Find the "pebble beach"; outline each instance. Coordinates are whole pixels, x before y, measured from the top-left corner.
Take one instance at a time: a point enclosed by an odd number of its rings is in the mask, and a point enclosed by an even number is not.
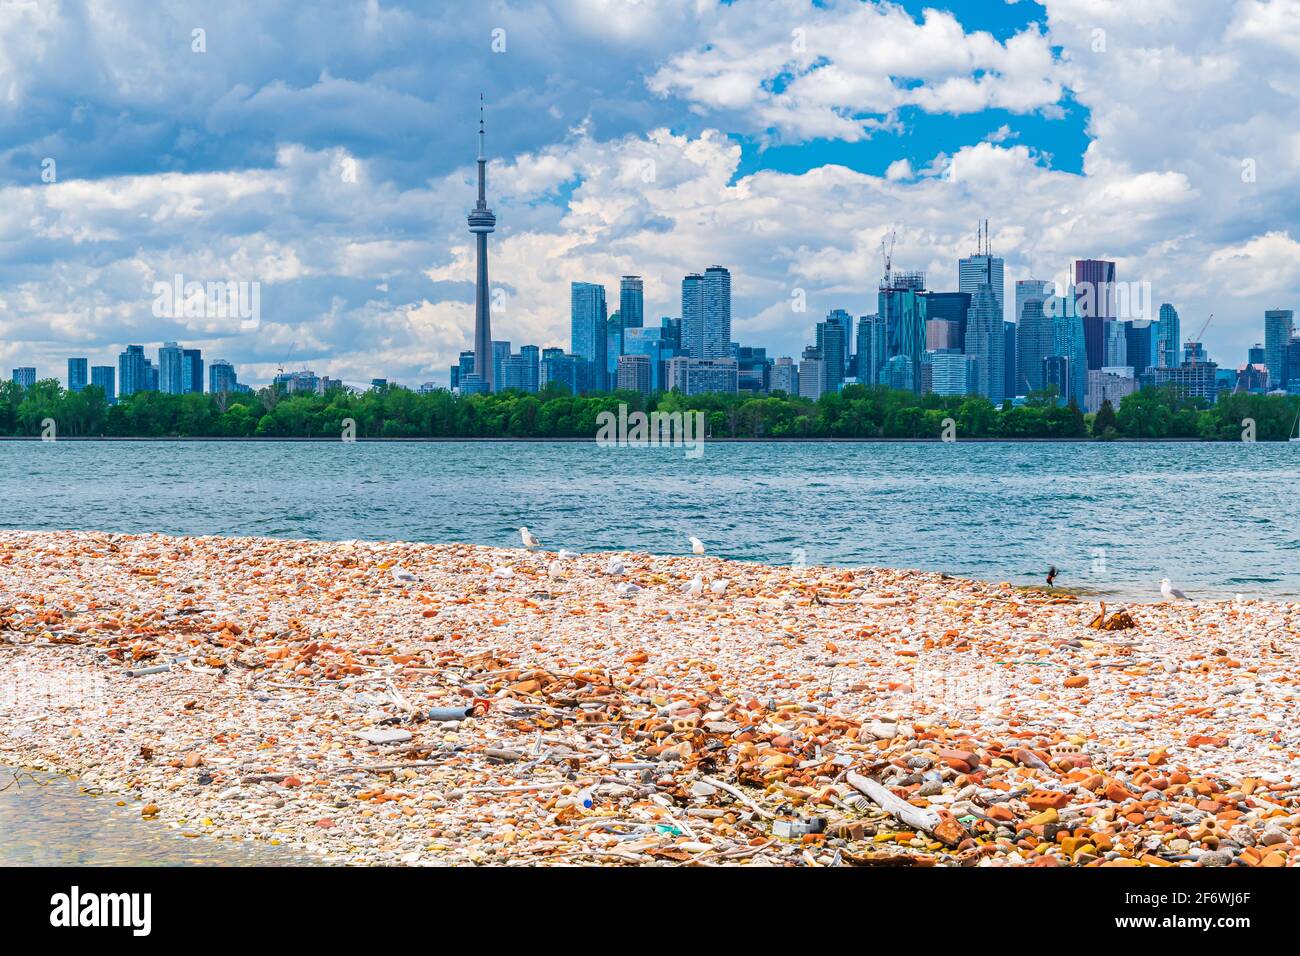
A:
[[[1108,606],[1064,592],[881,568],[780,567],[712,558],[378,542],[0,531],[0,765],[62,771],[138,810],[142,820],[215,840],[251,840],[332,865],[897,866],[1288,866],[1300,860],[1300,605],[1256,598],[1164,603],[1154,582],[1151,602]]]

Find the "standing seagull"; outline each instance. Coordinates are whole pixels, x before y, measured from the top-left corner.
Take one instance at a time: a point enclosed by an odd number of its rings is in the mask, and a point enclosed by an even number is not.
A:
[[[706,550],[702,541],[694,536],[689,536],[689,541],[690,541],[693,554],[699,556],[704,555]]]
[[[697,573],[694,577],[683,589],[688,597],[693,598],[699,598],[703,592],[704,587],[702,577],[703,576]]]
[[[530,550],[540,547],[540,542],[534,537],[526,526],[518,528],[523,545]]]
[[[1161,581],[1161,593],[1167,601],[1190,601],[1191,599],[1182,591],[1171,586],[1170,579],[1166,578]]]

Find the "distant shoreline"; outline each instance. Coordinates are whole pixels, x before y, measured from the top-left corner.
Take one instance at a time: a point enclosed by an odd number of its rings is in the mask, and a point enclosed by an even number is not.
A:
[[[234,442],[259,443],[500,443],[596,443],[596,437],[462,437],[356,438],[354,442],[344,442],[338,437],[215,436],[207,437],[185,436],[69,436],[51,440],[57,442]],[[1136,444],[1159,443],[1233,445],[1251,443],[1195,438],[1117,438],[1103,440],[1091,437],[1060,438],[1042,437],[1011,438],[1001,437],[958,437],[952,443],[1059,444]],[[755,444],[806,443],[840,444],[875,443],[945,444],[940,438],[834,437],[719,437],[703,439],[705,443],[751,443]],[[0,442],[45,442],[38,436],[0,436]],[[1286,441],[1261,441],[1257,444],[1286,444]]]

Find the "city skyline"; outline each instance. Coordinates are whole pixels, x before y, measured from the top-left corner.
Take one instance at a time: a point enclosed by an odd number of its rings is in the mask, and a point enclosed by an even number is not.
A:
[[[289,351],[332,379],[445,382],[475,310],[474,241],[465,235],[466,193],[477,174],[466,145],[480,88],[493,115],[495,155],[487,164],[502,225],[493,239],[493,335],[517,342],[564,343],[569,282],[602,280],[610,291],[620,275],[642,275],[645,315],[675,315],[681,275],[719,261],[733,272],[733,339],[797,358],[819,318],[833,309],[870,313],[882,236],[897,230],[896,263],[928,274],[932,288],[958,289],[957,260],[969,254],[975,221],[990,217],[1008,278],[1065,278],[1076,258],[1114,261],[1121,276],[1150,282],[1194,330],[1213,311],[1206,347],[1227,362],[1255,344],[1263,310],[1294,307],[1300,285],[1300,247],[1293,227],[1300,175],[1287,147],[1294,23],[1270,21],[1263,3],[1189,3],[1155,16],[1061,3],[891,5],[778,1],[760,23],[748,5],[632,4],[602,18],[578,3],[521,25],[475,10],[448,26],[459,69],[430,73],[417,41],[434,23],[401,3],[347,6],[315,28],[326,58],[349,64],[330,75],[302,73],[300,56],[227,58],[233,37],[287,30],[287,8],[233,12],[206,25],[207,53],[191,49],[191,25],[171,11],[144,25],[144,46],[128,46],[69,7],[37,23],[15,8],[16,27],[50,42],[12,50],[0,76],[15,93],[5,123],[14,144],[0,151],[0,191],[12,216],[0,222],[0,363],[61,370],[68,355],[115,356],[128,344],[178,341],[230,359],[251,382],[268,382]],[[151,315],[150,283],[180,273],[205,281],[261,282],[263,314],[256,330],[204,317]],[[78,110],[95,129],[114,118],[126,132],[112,150],[75,134],[67,107],[83,61],[171,80],[155,102],[129,92],[100,92]],[[882,53],[924,45],[933,60],[926,74]],[[828,66],[869,90],[850,103],[829,82]],[[580,68],[566,89],[544,82],[558,60]],[[729,63],[752,54],[758,79],[737,74]],[[316,99],[353,106],[346,124]],[[1172,74],[1200,96],[1166,92]],[[795,292],[804,293],[807,313],[790,311]]]

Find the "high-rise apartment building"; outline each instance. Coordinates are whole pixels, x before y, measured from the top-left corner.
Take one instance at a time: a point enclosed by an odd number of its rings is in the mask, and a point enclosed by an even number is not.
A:
[[[640,354],[625,354],[618,357],[616,380],[618,389],[638,392],[648,396],[651,392],[651,360],[648,355]]]
[[[183,349],[182,354],[182,374],[181,391],[186,394],[197,393],[202,393],[204,389],[204,362],[201,350],[197,349]]]
[[[682,281],[682,312],[680,330],[680,349],[683,356],[700,359],[704,357],[704,277],[697,273],[692,273],[685,276]]]
[[[579,356],[592,364],[589,389],[605,391],[608,365],[607,331],[608,317],[604,286],[583,282],[574,282],[571,286],[571,354]]]
[[[69,358],[67,375],[68,379],[68,391],[76,393],[83,390],[88,383],[88,358]]]
[[[109,404],[116,402],[115,369],[111,366],[95,366],[90,369],[90,384],[102,389],[106,400]]]
[[[128,345],[119,356],[118,367],[118,375],[119,397],[127,397],[139,391],[149,390],[149,364],[144,352],[144,347],[140,345]]]
[[[1273,388],[1285,389],[1291,377],[1289,366],[1289,348],[1293,334],[1294,314],[1293,310],[1276,309],[1265,311],[1265,361]]]
[[[818,353],[825,364],[824,390],[830,392],[839,391],[842,386],[846,369],[851,317],[846,311],[837,309],[832,311],[825,321],[816,324],[816,345]]]
[[[791,357],[783,356],[776,359],[771,370],[770,381],[770,392],[783,392],[790,396],[799,395],[798,368]]]
[[[160,348],[158,354],[158,390],[165,394],[183,394],[183,350],[177,342],[166,342]]]
[[[711,265],[704,273],[702,285],[703,313],[703,358],[710,359],[730,358],[732,354],[731,329],[732,324],[731,307],[731,275],[727,269],[719,265]]]
[[[12,381],[24,389],[32,388],[35,384],[37,380],[35,367],[17,367],[12,369]]]
[[[1156,355],[1156,367],[1170,367],[1178,364],[1178,357],[1181,347],[1180,317],[1173,304],[1163,303],[1159,309]]]
[[[208,391],[215,395],[237,391],[237,376],[234,366],[228,360],[218,359],[213,361],[209,367],[209,384]]]

